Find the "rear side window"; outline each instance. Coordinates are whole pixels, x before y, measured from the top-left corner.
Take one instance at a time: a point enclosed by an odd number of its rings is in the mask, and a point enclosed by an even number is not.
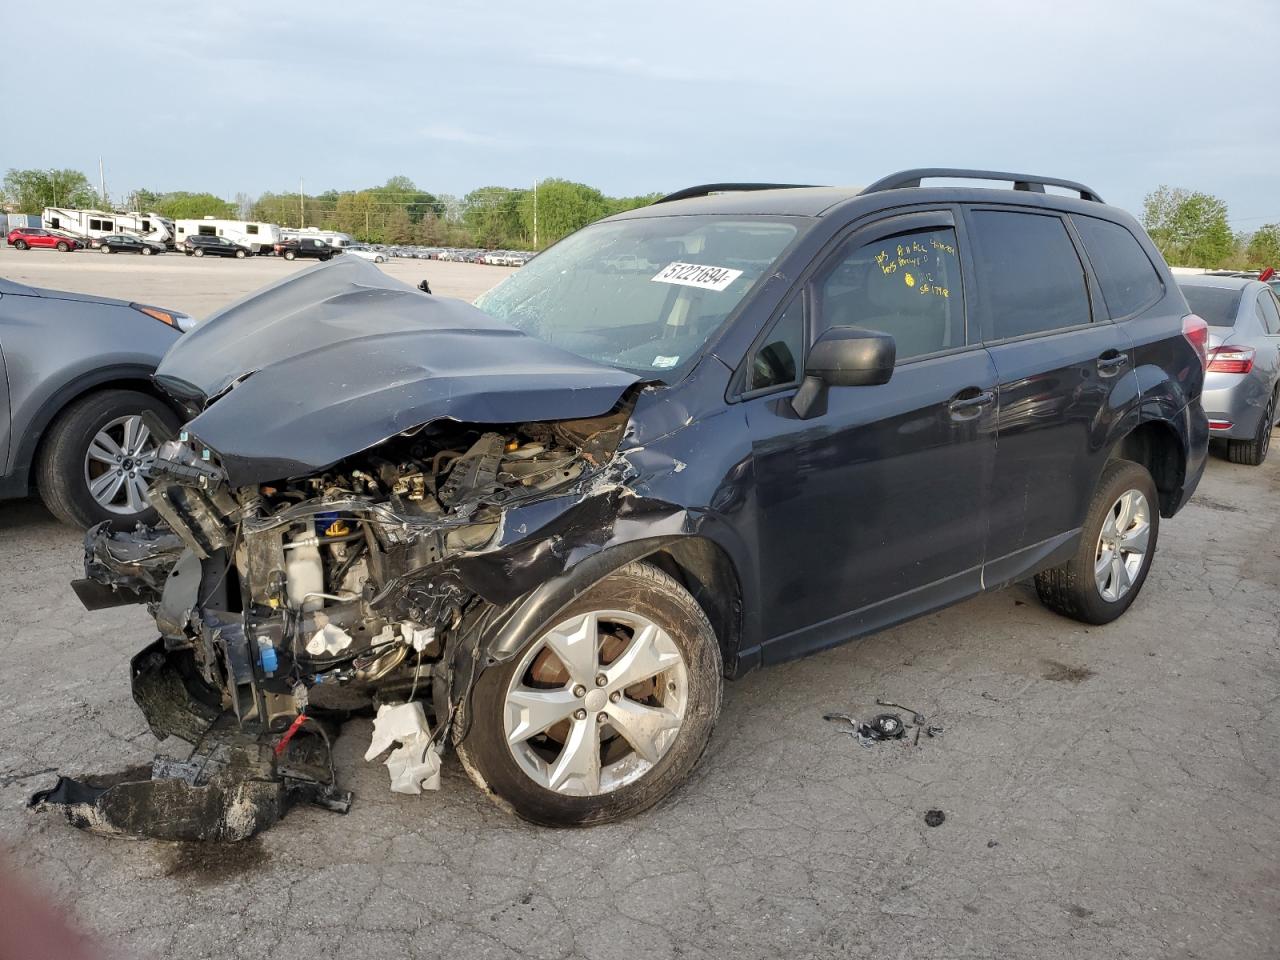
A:
[[[1073,215],[1073,220],[1099,283],[1111,316],[1116,318],[1130,316],[1155,303],[1163,293],[1163,283],[1147,255],[1133,235],[1123,226],[1093,217]]]
[[[1091,315],[1084,270],[1064,223],[1058,216],[999,211],[974,211],[971,218],[978,285],[984,306],[983,329],[985,339],[999,340],[1089,324]]]
[[[1277,311],[1275,299],[1269,290],[1262,290],[1258,296],[1258,303],[1265,331],[1269,334],[1275,334],[1280,333],[1280,315]]]

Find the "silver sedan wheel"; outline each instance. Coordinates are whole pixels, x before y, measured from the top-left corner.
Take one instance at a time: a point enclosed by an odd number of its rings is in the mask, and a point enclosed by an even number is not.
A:
[[[1108,513],[1101,530],[1095,553],[1095,580],[1100,594],[1108,603],[1117,601],[1129,592],[1143,565],[1147,553],[1151,524],[1150,506],[1144,494],[1134,488],[1121,494]]]
[[[100,506],[112,513],[123,515],[140,513],[150,507],[145,495],[147,488],[142,469],[155,458],[157,445],[140,415],[128,415],[111,420],[95,434],[87,449],[84,464],[85,480],[91,495]]]
[[[684,720],[688,697],[688,672],[681,650],[668,633],[646,617],[628,611],[602,610],[575,616],[552,627],[525,651],[505,694],[504,722],[507,745],[522,771],[541,787],[566,795],[593,796],[610,793],[642,777],[660,762],[677,738]]]

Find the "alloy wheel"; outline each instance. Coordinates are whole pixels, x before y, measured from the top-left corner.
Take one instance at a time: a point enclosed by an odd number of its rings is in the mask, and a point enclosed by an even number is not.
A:
[[[610,793],[644,776],[667,754],[683,726],[689,691],[688,670],[678,645],[664,629],[640,614],[614,610],[601,610],[575,616],[552,627],[525,651],[505,694],[504,718],[505,740],[520,769],[539,786],[564,795],[595,796]]]
[[[84,465],[85,480],[91,495],[98,504],[111,513],[125,515],[140,513],[150,507],[146,497],[147,486],[143,475],[144,469],[155,458],[157,444],[140,416],[135,414],[116,418],[101,427],[92,439],[86,451]]]
[[[1143,493],[1134,488],[1122,493],[1112,506],[1103,524],[1096,547],[1094,569],[1096,585],[1102,598],[1109,602],[1117,602],[1129,592],[1140,572],[1147,553],[1151,524],[1150,506]]]

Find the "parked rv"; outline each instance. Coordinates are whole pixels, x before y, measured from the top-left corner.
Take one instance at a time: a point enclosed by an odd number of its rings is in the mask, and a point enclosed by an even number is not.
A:
[[[45,229],[62,231],[86,242],[94,238],[119,234],[127,234],[141,237],[154,243],[169,245],[173,242],[172,221],[153,213],[127,212],[109,212],[93,209],[79,209],[47,207],[42,212],[42,222]]]
[[[230,220],[208,217],[201,219],[175,220],[176,239],[180,248],[184,241],[193,236],[220,237],[249,250],[252,254],[269,253],[281,238],[281,230],[276,224],[262,222]]]

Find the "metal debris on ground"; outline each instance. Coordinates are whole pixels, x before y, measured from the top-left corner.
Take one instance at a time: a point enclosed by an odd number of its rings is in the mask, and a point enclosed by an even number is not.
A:
[[[922,730],[930,738],[941,737],[944,728],[937,724],[929,724],[925,715],[909,707],[877,698],[875,702],[878,706],[895,708],[911,715],[911,724],[907,724],[899,715],[891,713],[881,713],[865,721],[843,712],[824,713],[824,720],[846,723],[852,728],[843,732],[857,738],[861,745],[867,747],[879,742],[902,739],[912,725],[915,729],[913,743],[918,746]]]
[[[936,809],[930,809],[924,815],[924,820],[927,826],[932,827],[940,826],[945,821],[946,816],[943,811]]]

